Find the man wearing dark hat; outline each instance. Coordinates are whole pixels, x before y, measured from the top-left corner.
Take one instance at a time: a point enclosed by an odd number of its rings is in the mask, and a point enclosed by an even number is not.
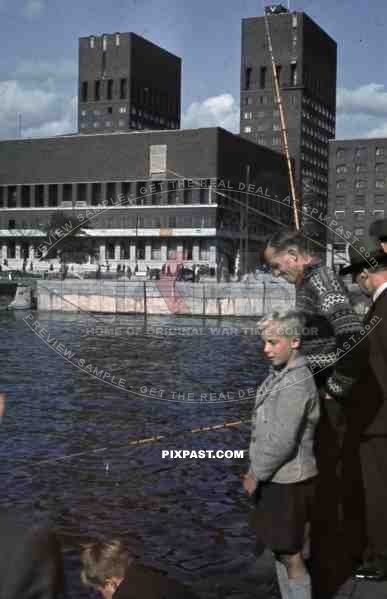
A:
[[[378,219],[371,224],[369,231],[370,236],[379,240],[380,243],[384,252],[387,252],[387,219]]]
[[[350,265],[342,269],[341,274],[352,274],[353,279],[364,293],[371,298],[372,302],[364,321],[364,338],[368,348],[368,359],[359,372],[359,378],[352,390],[350,401],[347,407],[347,430],[344,445],[343,458],[344,478],[347,482],[345,486],[347,493],[347,505],[353,503],[357,498],[353,483],[356,479],[356,454],[360,457],[362,485],[364,493],[363,500],[366,550],[363,554],[364,561],[357,571],[357,576],[378,579],[387,577],[387,391],[387,255],[374,238],[349,249]],[[358,523],[353,520],[352,524],[354,529]]]

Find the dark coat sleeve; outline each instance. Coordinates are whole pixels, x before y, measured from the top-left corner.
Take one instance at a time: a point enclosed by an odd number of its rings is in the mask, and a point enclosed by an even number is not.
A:
[[[59,599],[64,583],[63,564],[59,542],[53,533],[45,529],[25,528],[13,518],[2,515],[0,519],[1,535],[0,548],[0,599]]]
[[[371,329],[369,336],[370,365],[374,373],[380,387],[384,399],[387,400],[387,290],[378,299],[376,303],[372,318],[370,323]]]

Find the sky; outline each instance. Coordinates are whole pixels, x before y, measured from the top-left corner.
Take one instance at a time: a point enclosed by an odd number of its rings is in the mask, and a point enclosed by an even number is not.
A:
[[[2,44],[0,64],[0,138],[15,138],[18,131],[18,114],[21,114],[22,137],[52,136],[76,131],[78,37],[107,33],[133,31],[181,57],[183,61],[182,128],[221,126],[237,133],[239,129],[239,88],[241,29],[242,17],[263,16],[263,7],[271,2],[246,0],[72,0],[0,0],[0,21]],[[382,0],[339,0],[290,0],[290,10],[304,11],[324,29],[338,44],[337,138],[387,136],[387,90],[386,86],[387,26],[387,4]]]

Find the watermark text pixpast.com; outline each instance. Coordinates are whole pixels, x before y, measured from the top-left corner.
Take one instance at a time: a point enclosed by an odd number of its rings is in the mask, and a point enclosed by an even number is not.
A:
[[[165,459],[203,459],[207,458],[212,459],[244,459],[244,450],[211,450],[207,449],[191,450],[186,449],[182,450],[174,449],[169,450],[162,450],[162,458]]]

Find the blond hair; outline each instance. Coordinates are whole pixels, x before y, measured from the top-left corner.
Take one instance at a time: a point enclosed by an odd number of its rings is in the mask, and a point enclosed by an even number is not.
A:
[[[277,309],[263,316],[263,318],[258,322],[258,327],[261,334],[270,326],[277,323],[277,332],[279,336],[290,338],[301,338],[305,327],[305,318],[302,313],[295,310]]]

